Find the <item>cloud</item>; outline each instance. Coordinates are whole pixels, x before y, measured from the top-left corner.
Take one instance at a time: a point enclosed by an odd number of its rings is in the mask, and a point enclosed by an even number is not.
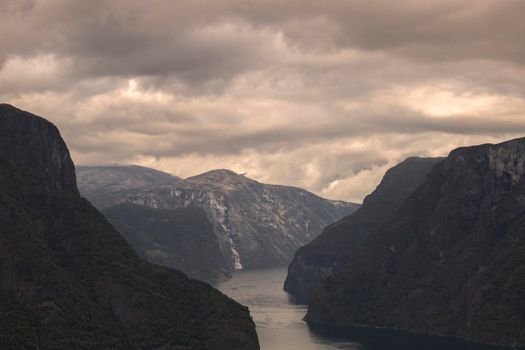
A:
[[[0,99],[48,118],[59,126],[78,164],[137,163],[188,176],[214,168],[231,168],[262,181],[301,186],[329,198],[359,200],[375,187],[387,168],[410,155],[433,156],[444,155],[454,147],[483,142],[495,142],[525,134],[525,25],[521,18],[525,3],[517,0],[484,0],[474,3],[466,0],[424,1],[333,1],[329,3],[306,0],[227,1],[107,0],[92,2],[74,2],[63,0],[5,1],[0,2]]]

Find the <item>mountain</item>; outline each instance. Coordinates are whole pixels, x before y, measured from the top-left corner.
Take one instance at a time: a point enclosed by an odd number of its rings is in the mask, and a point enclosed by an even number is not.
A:
[[[263,184],[229,170],[222,169],[209,172],[183,180],[175,180],[169,183],[153,185],[113,192],[106,202],[94,201],[95,205],[102,209],[121,203],[131,203],[158,209],[175,209],[193,206],[202,208],[211,220],[222,251],[222,256],[229,264],[231,268],[254,268],[284,265],[290,262],[296,249],[316,237],[325,226],[336,221],[355,210],[359,205],[344,202],[327,200],[299,188],[284,186]],[[79,177],[81,192],[84,187],[83,178]],[[83,193],[90,201],[93,193]]]
[[[56,127],[44,119],[5,104],[0,104],[0,343],[1,349],[40,349],[44,350],[77,349],[259,349],[254,324],[247,309],[204,283],[189,279],[178,271],[150,264],[138,258],[123,238],[89,202],[80,197],[76,184],[75,170],[67,148]]]
[[[114,201],[119,197],[121,192],[146,186],[164,184],[181,179],[168,173],[145,167],[134,165],[113,165],[111,166],[77,166],[76,171],[79,190],[86,197],[97,207],[103,207],[105,203]]]
[[[352,263],[326,280],[311,300],[306,318],[310,324],[339,325],[365,327],[379,327],[458,337],[471,341],[496,345],[525,346],[525,139],[518,139],[495,145],[490,144],[456,149],[442,162],[436,165],[425,182],[403,202],[396,214],[376,230],[371,231],[353,254]]]
[[[442,158],[423,158],[411,157],[388,170],[376,190],[366,197],[362,205],[356,212],[329,226],[313,241],[299,249],[290,265],[287,277],[283,288],[302,302],[307,302],[323,280],[338,271],[351,262],[355,251],[370,232],[392,217],[402,203],[426,178],[433,166],[442,160]]]
[[[230,277],[231,264],[223,258],[219,242],[212,224],[207,217],[203,209],[196,207],[188,207],[176,209],[158,209],[127,203],[123,203],[102,210],[103,214],[124,237],[140,256],[153,263],[178,269],[188,275],[189,277],[211,282],[223,280]]]

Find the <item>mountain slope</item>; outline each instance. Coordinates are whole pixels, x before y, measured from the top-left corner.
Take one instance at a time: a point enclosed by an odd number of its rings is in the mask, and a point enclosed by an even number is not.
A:
[[[115,165],[111,166],[80,166],[76,167],[76,172],[79,189],[83,196],[87,197],[96,207],[103,207],[105,203],[111,202],[115,200],[115,196],[119,197],[121,192],[146,186],[163,184],[179,180],[180,178],[164,172],[153,169],[135,165]]]
[[[231,265],[223,259],[219,243],[212,224],[208,219],[203,209],[195,207],[188,207],[177,209],[156,209],[127,203],[123,203],[103,210],[104,215],[125,238],[140,256],[153,263],[178,269],[192,278],[208,281],[218,281],[230,277]]]
[[[478,342],[500,345],[525,346],[525,211],[525,139],[518,139],[496,145],[482,145],[454,150],[447,159],[434,167],[428,178],[401,206],[393,218],[374,231],[364,240],[350,266],[326,280],[311,301],[307,316],[309,323],[392,328],[425,333],[454,336]]]
[[[319,286],[322,281],[351,262],[354,250],[358,248],[361,241],[374,229],[393,216],[401,204],[426,178],[433,166],[443,159],[441,158],[420,158],[412,157],[389,169],[375,191],[366,197],[361,207],[354,213],[327,227],[322,234],[310,243],[300,248],[295,255],[294,259],[290,265],[287,277],[284,285],[284,289],[302,301],[307,301]]]
[[[166,184],[148,186],[122,191],[107,202],[100,204],[101,208],[121,203],[133,203],[153,208],[174,209],[192,206],[203,208],[214,225],[224,259],[237,268],[253,268],[283,265],[289,263],[296,249],[317,236],[325,226],[356,210],[357,204],[326,200],[299,188],[283,186],[263,184],[228,170],[215,170],[181,181],[177,180]],[[90,200],[90,193],[84,195]]]
[[[147,263],[136,256],[125,241],[95,208],[79,196],[76,184],[75,170],[67,149],[55,126],[43,119],[5,104],[0,104],[0,345],[2,349],[216,349],[259,349],[254,327],[246,308],[229,299],[206,284],[191,280],[179,272]]]

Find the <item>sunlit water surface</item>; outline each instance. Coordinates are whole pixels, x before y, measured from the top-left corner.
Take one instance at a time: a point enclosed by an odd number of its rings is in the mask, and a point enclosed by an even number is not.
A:
[[[294,304],[287,293],[282,288],[287,273],[286,268],[276,268],[248,271],[237,271],[231,280],[221,283],[215,286],[225,294],[242,304],[248,306],[255,322],[262,350],[332,350],[336,349],[369,350],[491,350],[495,348],[477,346],[452,340],[434,337],[415,336],[392,332],[372,331],[326,331],[320,332],[309,329],[306,323],[302,320],[306,312],[306,306]]]

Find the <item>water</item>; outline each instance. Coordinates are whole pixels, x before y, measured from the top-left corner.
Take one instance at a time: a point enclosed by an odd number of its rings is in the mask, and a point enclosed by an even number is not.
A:
[[[248,306],[255,323],[262,350],[331,350],[340,349],[363,350],[494,350],[493,347],[477,346],[463,342],[444,338],[408,335],[403,333],[371,330],[366,331],[348,330],[311,330],[302,319],[306,313],[306,306],[295,304],[288,294],[282,290],[283,284],[287,273],[286,268],[276,268],[250,271],[237,271],[231,280],[221,283],[215,286],[225,294],[242,304]]]

